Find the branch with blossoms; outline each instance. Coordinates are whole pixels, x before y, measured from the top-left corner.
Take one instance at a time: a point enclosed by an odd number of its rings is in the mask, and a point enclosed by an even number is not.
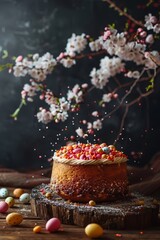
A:
[[[154,42],[159,41],[160,23],[159,19],[151,14],[146,15],[143,23],[136,20],[127,13],[123,11],[110,0],[104,0],[108,3],[116,10],[135,23],[139,27],[132,33],[126,31],[120,32],[112,26],[107,26],[104,30],[103,34],[94,40],[89,36],[85,34],[77,35],[73,33],[67,42],[65,51],[60,53],[58,57],[54,58],[52,54],[47,53],[42,56],[36,53],[25,58],[21,56],[17,57],[13,67],[9,66],[15,77],[29,77],[29,83],[25,84],[21,93],[22,99],[21,103],[17,110],[11,115],[16,120],[22,107],[28,102],[33,102],[36,95],[46,104],[46,108],[40,106],[37,115],[37,121],[46,124],[51,122],[58,123],[66,121],[72,112],[77,112],[81,110],[81,104],[85,103],[87,96],[96,90],[101,93],[101,97],[98,102],[96,109],[89,113],[90,118],[89,121],[84,119],[80,120],[79,126],[75,131],[78,138],[86,138],[90,135],[103,128],[103,123],[115,113],[120,107],[124,108],[124,113],[122,117],[120,126],[115,143],[119,140],[125,121],[128,112],[131,107],[142,99],[147,97],[154,92],[154,85],[155,79],[160,71],[160,54],[154,47]],[[99,68],[92,68],[89,75],[90,82],[77,84],[71,89],[66,89],[66,95],[61,97],[55,95],[53,91],[47,87],[47,76],[53,73],[55,68],[61,65],[66,68],[70,68],[85,58],[92,59],[101,56],[99,64]],[[113,108],[105,115],[103,110],[107,110],[110,103],[114,103]],[[122,97],[120,93],[122,90],[126,92]],[[112,82],[116,83],[114,89],[112,89]],[[135,90],[140,95],[134,97]],[[128,100],[131,95],[133,100]],[[142,90],[137,91],[141,86]]]

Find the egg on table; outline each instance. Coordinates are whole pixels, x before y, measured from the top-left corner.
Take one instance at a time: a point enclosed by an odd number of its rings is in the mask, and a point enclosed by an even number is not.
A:
[[[97,238],[103,235],[103,229],[102,228],[99,224],[93,223],[89,224],[85,227],[85,232],[88,237],[93,238]]]
[[[14,226],[18,225],[23,221],[23,217],[20,213],[14,212],[9,214],[8,214],[6,218],[6,223],[9,225]]]
[[[24,193],[20,196],[19,200],[20,202],[25,203],[29,203],[30,199],[30,194],[28,193]]]
[[[56,231],[60,228],[61,224],[60,220],[57,218],[51,218],[51,219],[47,221],[46,226],[46,230],[50,232],[52,232]]]
[[[0,191],[0,198],[6,198],[8,195],[8,189],[6,188],[1,188]]]
[[[14,197],[19,198],[24,192],[24,190],[20,188],[15,188],[17,189],[14,189],[13,193]]]
[[[15,203],[15,201],[13,197],[7,197],[5,200],[5,202],[10,206],[8,207],[13,207]]]
[[[8,209],[9,208],[8,204],[4,201],[0,201],[0,213],[5,213]]]

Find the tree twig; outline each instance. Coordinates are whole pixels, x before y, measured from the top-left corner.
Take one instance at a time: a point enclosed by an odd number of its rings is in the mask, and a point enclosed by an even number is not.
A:
[[[133,22],[137,25],[143,27],[145,26],[139,21],[138,21],[130,15],[117,6],[115,3],[110,0],[104,0],[102,1],[106,2],[117,11],[122,15],[123,15]]]

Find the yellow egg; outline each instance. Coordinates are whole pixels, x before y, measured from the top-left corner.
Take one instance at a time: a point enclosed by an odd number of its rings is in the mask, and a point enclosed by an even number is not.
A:
[[[96,204],[94,200],[90,200],[89,203],[90,206],[95,206]]]
[[[24,190],[20,188],[15,188],[17,189],[14,189],[13,193],[14,197],[19,198],[24,192]]]
[[[42,230],[41,226],[36,226],[33,228],[33,232],[36,233],[40,233]]]
[[[23,217],[20,213],[14,212],[9,214],[8,214],[6,218],[6,223],[9,225],[13,226],[18,225],[23,221]]]
[[[110,150],[115,150],[116,149],[114,145],[109,145],[108,148],[112,149]]]
[[[102,236],[103,232],[103,230],[101,226],[95,223],[90,223],[92,224],[87,225],[85,229],[85,232],[88,237],[93,238],[97,238],[101,236]]]
[[[5,202],[10,206],[8,207],[12,207],[15,203],[15,201],[13,197],[7,197],[5,200]]]

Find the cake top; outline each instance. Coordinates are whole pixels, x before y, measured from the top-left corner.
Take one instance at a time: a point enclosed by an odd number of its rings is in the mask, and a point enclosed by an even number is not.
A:
[[[68,161],[73,161],[78,160],[82,162],[86,161],[93,161],[98,163],[100,161],[104,163],[114,163],[123,162],[127,161],[127,157],[123,152],[116,150],[115,146],[111,145],[107,146],[107,144],[106,143],[98,144],[94,144],[86,143],[88,144],[80,143],[79,143],[71,145],[63,146],[58,150],[56,150],[56,151],[53,158],[55,159],[53,160],[60,160],[58,161],[64,160],[65,162]]]

